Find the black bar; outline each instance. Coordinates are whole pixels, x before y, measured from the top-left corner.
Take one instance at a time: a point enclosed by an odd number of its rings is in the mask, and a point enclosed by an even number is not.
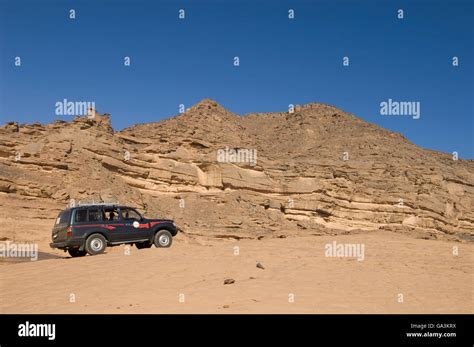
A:
[[[245,346],[263,342],[265,347],[270,343],[291,342],[291,346],[305,345],[326,346],[333,343],[337,345],[346,344],[350,346],[359,344],[376,343],[376,346],[407,345],[473,346],[472,315],[417,315],[412,315],[0,315],[1,329],[0,343],[1,347],[24,345],[56,345],[60,346],[81,344],[96,346],[102,342],[105,346],[129,344],[133,346],[146,345],[160,345],[167,340],[175,345],[182,345],[189,338],[194,345],[198,342],[216,342],[222,345],[239,343]],[[20,328],[23,334],[33,324],[55,324],[54,339],[49,340],[47,330],[43,337],[19,336]],[[427,336],[434,333],[449,334],[452,336]],[[407,333],[420,333],[425,336],[407,336]]]

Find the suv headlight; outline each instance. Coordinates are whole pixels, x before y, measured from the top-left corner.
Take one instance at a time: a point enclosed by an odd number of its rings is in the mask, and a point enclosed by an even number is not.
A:
[[[177,226],[175,222],[172,222],[172,224],[176,229],[177,227]]]

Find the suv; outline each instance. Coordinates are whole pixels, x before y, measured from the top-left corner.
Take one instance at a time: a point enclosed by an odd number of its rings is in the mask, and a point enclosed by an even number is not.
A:
[[[172,239],[178,232],[176,225],[172,220],[160,219],[145,219],[136,209],[126,206],[93,204],[65,209],[59,214],[52,231],[52,242],[49,247],[61,249],[68,252],[73,257],[84,256],[88,253],[92,255],[103,253],[108,246],[116,246],[122,244],[134,244],[138,249],[149,248],[153,245],[160,248],[171,247]]]

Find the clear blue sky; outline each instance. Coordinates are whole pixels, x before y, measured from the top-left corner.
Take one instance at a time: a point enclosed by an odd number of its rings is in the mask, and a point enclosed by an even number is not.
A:
[[[97,111],[111,113],[114,129],[120,129],[138,123],[157,121],[178,114],[178,105],[183,103],[188,107],[204,98],[212,98],[234,113],[285,111],[290,103],[322,102],[334,105],[369,121],[402,134],[419,146],[451,153],[456,150],[462,158],[473,159],[474,77],[473,59],[474,1],[355,1],[69,1],[20,1],[0,0],[0,123],[9,121],[46,123],[58,118],[69,120],[69,116],[55,116],[55,103],[65,98],[72,101],[95,101]],[[380,116],[380,102],[388,99],[421,102],[421,119],[415,120],[407,116]],[[342,56],[350,56],[350,67],[342,67]],[[186,9],[186,20],[178,20],[179,8]],[[404,9],[405,20],[396,19],[398,8]],[[22,67],[13,66],[16,55],[22,58]],[[124,67],[124,56],[131,56],[131,67]],[[240,67],[233,67],[233,56],[240,56]],[[452,56],[459,56],[459,67],[452,67]],[[76,20],[69,20],[70,8],[76,9]],[[289,8],[295,9],[295,20],[287,18]]]

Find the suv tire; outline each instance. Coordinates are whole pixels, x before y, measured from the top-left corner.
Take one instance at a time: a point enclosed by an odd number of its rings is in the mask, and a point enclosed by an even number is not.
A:
[[[168,248],[171,246],[172,242],[172,236],[170,232],[166,230],[159,230],[155,235],[154,239],[154,243],[157,248]]]
[[[71,249],[68,249],[68,252],[71,257],[81,257],[86,255],[88,253],[84,250],[74,249],[69,248]]]
[[[103,253],[107,247],[107,242],[105,238],[105,237],[100,234],[92,234],[87,238],[85,246],[85,250],[91,255],[95,255]]]

